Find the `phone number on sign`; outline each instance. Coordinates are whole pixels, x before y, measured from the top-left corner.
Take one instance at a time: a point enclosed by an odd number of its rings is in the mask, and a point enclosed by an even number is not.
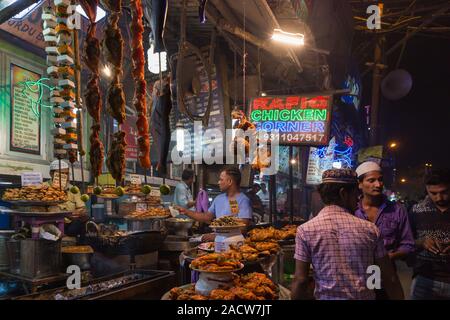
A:
[[[264,138],[269,140],[269,139],[273,141],[278,141],[278,140],[286,142],[318,142],[316,143],[324,142],[325,136],[324,134],[307,134],[293,133],[285,134],[287,133],[279,134],[272,134],[266,133],[265,135],[264,133]]]

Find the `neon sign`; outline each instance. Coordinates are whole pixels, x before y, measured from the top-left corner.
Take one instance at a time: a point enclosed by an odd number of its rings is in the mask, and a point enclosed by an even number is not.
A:
[[[261,97],[253,99],[250,104],[249,116],[251,121],[256,125],[257,130],[267,132],[268,138],[274,140],[278,140],[280,144],[315,145],[326,145],[329,141],[329,135],[331,114],[331,108],[332,96],[293,96],[271,97]]]

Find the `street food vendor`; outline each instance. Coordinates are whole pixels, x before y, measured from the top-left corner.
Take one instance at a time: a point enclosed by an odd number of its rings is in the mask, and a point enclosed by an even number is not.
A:
[[[61,161],[61,171],[59,171],[59,160],[54,160],[50,165],[50,175],[51,179],[44,184],[46,184],[55,188],[59,188],[61,181],[61,189],[66,190],[67,196],[67,201],[63,203],[58,205],[59,209],[72,212],[75,215],[82,215],[86,213],[85,203],[81,200],[81,196],[80,192],[76,193],[69,192],[72,186],[69,183],[69,165],[65,161]]]
[[[214,200],[206,213],[195,212],[179,207],[178,208],[179,212],[197,221],[201,222],[210,223],[213,219],[225,216],[234,216],[241,219],[247,226],[251,223],[253,216],[252,206],[249,198],[245,194],[240,192],[241,173],[239,169],[234,167],[224,169],[221,173],[218,184],[220,189],[223,193],[217,196]],[[204,237],[203,241],[212,241],[214,237],[213,235],[207,235],[210,237]]]
[[[182,175],[182,181],[178,183],[175,189],[174,196],[174,205],[187,209],[193,209],[196,203],[193,198],[190,188],[192,186],[194,179],[194,171],[191,169],[184,169]]]

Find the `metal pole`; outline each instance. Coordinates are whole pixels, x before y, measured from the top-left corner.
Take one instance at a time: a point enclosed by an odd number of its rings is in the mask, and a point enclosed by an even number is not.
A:
[[[380,87],[381,81],[381,71],[382,49],[384,38],[380,36],[376,40],[375,50],[374,55],[374,59],[372,85],[372,101],[371,105],[370,136],[370,145],[373,146],[378,144],[379,127],[378,121],[379,113]]]
[[[272,224],[274,219],[273,220],[273,216],[275,215],[277,209],[276,206],[276,178],[275,174],[270,176],[269,185],[269,223]]]
[[[61,158],[58,158],[59,170],[59,187],[60,191],[62,191],[61,174]]]
[[[291,161],[293,160],[293,146],[289,146],[289,193],[290,199],[289,203],[290,211],[290,224],[293,224],[294,207],[293,192],[293,166]]]

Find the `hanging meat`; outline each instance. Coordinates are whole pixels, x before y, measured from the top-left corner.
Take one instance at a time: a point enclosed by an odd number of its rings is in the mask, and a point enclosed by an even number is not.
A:
[[[120,182],[123,180],[125,173],[125,151],[126,147],[125,136],[125,132],[119,131],[113,135],[113,139],[110,148],[108,152],[108,157],[106,161],[107,166],[112,176],[116,181]]]
[[[80,0],[80,4],[88,16],[90,23],[84,45],[83,60],[86,65],[91,71],[85,92],[85,103],[89,114],[93,120],[93,125],[91,126],[90,145],[90,149],[89,153],[90,157],[91,170],[93,177],[97,177],[102,173],[102,169],[104,158],[104,147],[102,142],[100,139],[100,133],[101,127],[100,123],[101,107],[102,103],[100,90],[99,77],[100,55],[101,55],[100,44],[99,40],[96,36],[96,25],[95,21],[97,12],[98,0]]]
[[[149,169],[151,165],[150,158],[150,151],[149,132],[147,116],[146,84],[145,75],[145,57],[143,43],[143,35],[144,29],[142,21],[143,13],[141,0],[131,0],[131,7],[132,21],[130,26],[132,39],[131,45],[133,68],[132,72],[135,83],[135,87],[133,105],[137,113],[137,120],[136,124],[138,132],[138,156],[141,167]]]
[[[170,88],[169,79],[163,81],[163,85],[161,86],[159,81],[156,81],[154,87],[154,105],[151,120],[151,132],[158,154],[158,158],[157,169],[160,174],[167,174],[167,160],[171,138],[169,118],[172,107]]]
[[[125,166],[125,149],[126,145],[125,138],[125,132],[121,131],[120,127],[124,122],[126,117],[125,108],[125,97],[122,85],[120,81],[123,73],[123,49],[124,41],[118,24],[121,14],[122,0],[103,0],[102,2],[110,12],[104,34],[104,38],[102,43],[104,56],[106,60],[112,67],[112,79],[108,88],[107,105],[107,112],[119,123],[119,131],[114,134],[108,153],[108,157],[106,162],[109,170],[114,179],[120,184],[124,178]]]
[[[100,131],[100,124],[97,123],[91,126],[90,145],[91,145],[90,152],[90,158],[91,170],[94,177],[98,177],[102,172],[102,167],[104,159],[104,148],[103,144],[100,139],[99,135]]]
[[[104,37],[102,45],[105,58],[112,68],[112,79],[108,90],[107,107],[108,112],[119,124],[123,124],[125,117],[125,98],[123,90],[123,87],[120,82],[123,72],[123,51],[124,41],[118,24],[121,14],[122,0],[104,0],[103,2],[110,11],[107,24],[104,33]]]

